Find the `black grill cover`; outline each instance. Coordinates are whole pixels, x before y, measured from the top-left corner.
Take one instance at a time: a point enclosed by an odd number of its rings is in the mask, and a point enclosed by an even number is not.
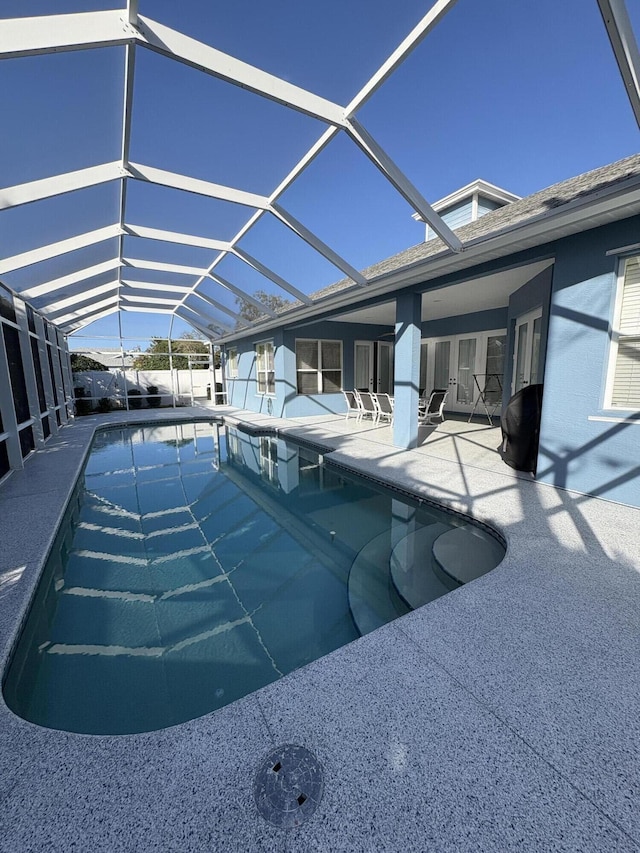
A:
[[[503,461],[511,467],[517,470],[535,473],[539,439],[543,385],[535,384],[524,387],[511,398],[502,415],[501,424],[503,440],[501,449]]]

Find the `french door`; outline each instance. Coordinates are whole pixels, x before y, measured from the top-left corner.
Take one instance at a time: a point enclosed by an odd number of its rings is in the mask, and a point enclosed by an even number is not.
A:
[[[479,395],[479,387],[484,390],[487,399],[499,402],[501,395],[506,333],[503,329],[472,334],[452,336],[424,341],[421,348],[423,362],[421,372],[425,382],[424,390],[426,394],[435,389],[445,389],[449,392],[446,404],[447,411],[472,412]]]
[[[354,353],[354,388],[360,391],[373,391],[373,364],[374,346],[372,341],[356,341]]]
[[[391,343],[378,341],[377,346],[376,373],[376,389],[377,393],[384,393],[393,395],[394,381],[394,371],[393,346]]]
[[[514,366],[511,391],[512,395],[527,385],[540,383],[539,370],[539,364],[542,316],[542,309],[539,308],[517,318],[515,332],[513,362]]]

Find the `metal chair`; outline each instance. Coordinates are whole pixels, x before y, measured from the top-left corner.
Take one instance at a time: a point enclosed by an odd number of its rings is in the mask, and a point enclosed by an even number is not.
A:
[[[387,420],[392,425],[394,416],[393,399],[387,393],[375,393],[373,396],[378,408],[378,420]]]
[[[375,400],[372,394],[368,392],[360,391],[359,396],[363,409],[362,417],[366,417],[370,416],[373,422],[378,421],[378,411]]]
[[[359,398],[354,391],[349,391],[343,390],[343,394],[347,405],[347,410],[345,415],[345,419],[348,419],[350,415],[354,414],[358,420],[362,417],[363,409],[359,400]]]
[[[444,420],[444,408],[448,394],[448,389],[436,389],[432,391],[426,406],[422,412],[419,408],[419,414],[418,421],[420,425],[428,424],[432,424],[434,419],[439,418],[442,423]]]

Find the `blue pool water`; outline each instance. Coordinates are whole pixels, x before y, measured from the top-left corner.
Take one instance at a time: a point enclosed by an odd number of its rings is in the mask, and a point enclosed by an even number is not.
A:
[[[488,532],[469,526],[469,521],[379,488],[323,461],[314,450],[266,436],[251,437],[210,422],[114,429],[99,433],[40,582],[4,682],[5,701],[18,715],[46,727],[97,734],[149,731],[183,722],[228,704],[458,585],[436,562],[430,549],[444,533],[469,532],[492,551],[490,568],[500,560],[504,550]]]

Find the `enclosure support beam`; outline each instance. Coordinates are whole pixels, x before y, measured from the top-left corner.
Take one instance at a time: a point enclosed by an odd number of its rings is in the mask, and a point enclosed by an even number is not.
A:
[[[252,305],[268,316],[274,318],[278,315],[271,309],[263,303],[251,295],[245,292],[240,288],[236,286],[220,275],[209,272],[207,276],[216,283],[228,290],[244,301]]]
[[[352,139],[393,186],[421,217],[453,251],[458,252],[463,251],[463,246],[460,240],[435,211],[413,184],[406,177],[365,129],[353,118],[349,123],[347,132]]]
[[[120,226],[116,224],[78,235],[68,239],[0,260],[0,275],[83,248],[120,236]]]
[[[86,281],[99,275],[118,269],[120,266],[120,259],[116,257],[108,261],[90,267],[86,267],[74,273],[25,289],[19,293],[20,297],[27,300],[39,298],[55,291],[65,289],[75,284]]]
[[[367,281],[362,274],[342,258],[281,206],[273,202],[270,207],[272,213],[290,229],[322,255],[335,266],[340,269],[349,277],[360,286],[366,286]]]
[[[640,55],[637,43],[624,0],[597,0],[622,78],[638,125],[640,126]]]
[[[267,267],[248,253],[236,248],[234,251],[238,258],[264,276],[269,279],[304,304],[308,305],[312,304],[312,300],[276,273]]]

